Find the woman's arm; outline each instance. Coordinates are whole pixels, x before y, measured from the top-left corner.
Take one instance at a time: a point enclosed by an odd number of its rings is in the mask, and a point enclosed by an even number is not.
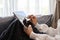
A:
[[[51,36],[55,36],[58,32],[57,29],[51,28],[53,27],[48,27],[48,25],[44,24],[39,24],[37,23],[35,27],[41,32],[44,32]]]
[[[52,37],[46,34],[37,34],[33,32],[31,32],[30,37],[31,39],[38,40],[57,40],[58,39],[59,40],[60,36],[58,37]]]
[[[50,36],[46,34],[37,34],[33,32],[30,34],[30,38],[34,39],[35,40],[60,40],[60,35],[56,35],[55,37]]]

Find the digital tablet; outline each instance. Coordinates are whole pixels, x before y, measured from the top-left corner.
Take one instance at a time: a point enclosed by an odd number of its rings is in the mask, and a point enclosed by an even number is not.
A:
[[[24,27],[25,27],[24,23],[23,22],[24,18],[26,18],[26,14],[22,11],[15,11],[13,14],[17,17]]]

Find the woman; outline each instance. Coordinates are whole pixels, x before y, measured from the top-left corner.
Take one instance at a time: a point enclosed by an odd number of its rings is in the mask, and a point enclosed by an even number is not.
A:
[[[60,40],[60,36],[59,33],[60,35],[58,27],[55,29],[51,27],[47,27],[49,26],[45,24],[38,24],[37,19],[35,16],[31,15],[27,18],[31,19],[31,21],[40,32],[45,32],[47,34],[38,34],[34,33],[32,28],[30,24],[28,28],[24,28],[24,30],[28,36],[30,36],[31,39],[38,40]]]

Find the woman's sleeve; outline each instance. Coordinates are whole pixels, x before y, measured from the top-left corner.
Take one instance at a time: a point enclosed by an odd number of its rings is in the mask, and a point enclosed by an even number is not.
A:
[[[48,35],[44,34],[37,34],[33,32],[30,34],[30,38],[36,40],[45,40],[45,37]]]
[[[35,27],[41,32],[45,32],[47,34],[51,36],[55,36],[57,34],[57,30],[51,27],[47,27],[49,26],[45,24],[39,24],[37,23]]]
[[[36,40],[60,40],[60,35],[56,35],[55,37],[50,36],[46,34],[37,34],[33,32],[30,34],[30,38]]]
[[[30,34],[30,38],[36,40],[60,40],[60,35],[56,35],[55,37],[50,36],[46,34],[37,34],[33,32]]]

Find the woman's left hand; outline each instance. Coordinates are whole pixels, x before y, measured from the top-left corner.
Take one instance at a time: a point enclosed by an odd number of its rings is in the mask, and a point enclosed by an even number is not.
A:
[[[29,36],[30,36],[30,35],[33,30],[31,26],[30,24],[28,28],[24,28],[25,33]]]

